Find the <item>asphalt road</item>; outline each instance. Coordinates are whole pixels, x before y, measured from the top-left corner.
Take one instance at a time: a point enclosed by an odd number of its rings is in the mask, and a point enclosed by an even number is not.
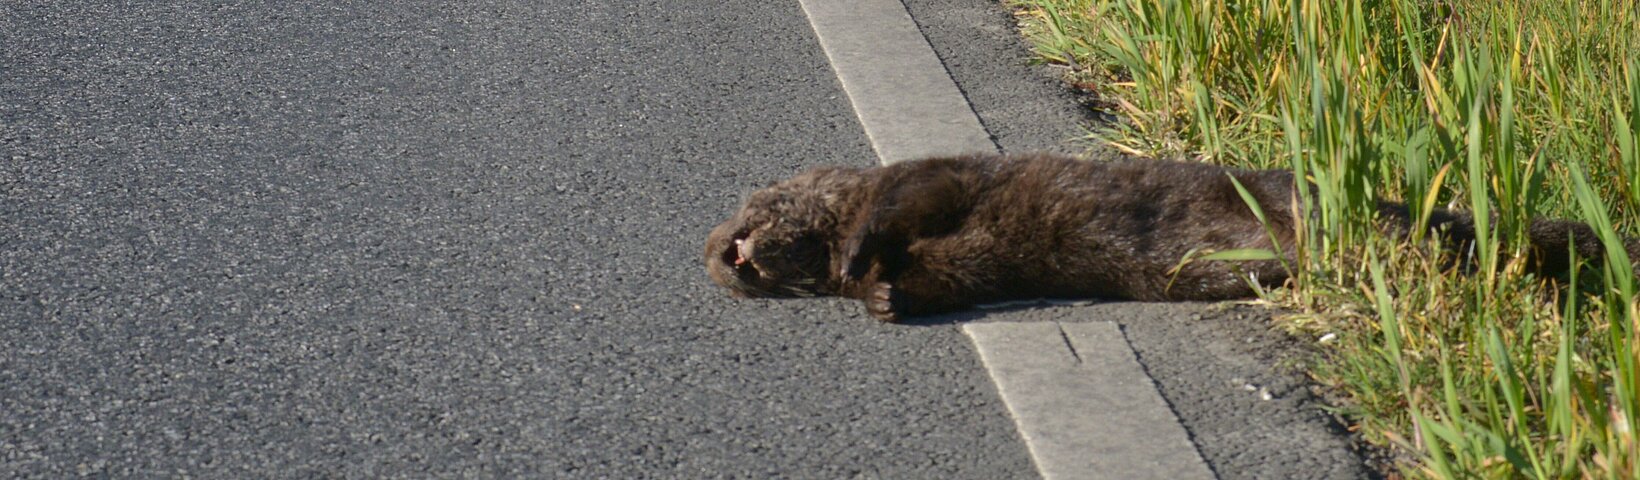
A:
[[[103,7],[51,1],[8,4],[0,25],[0,122],[0,324],[0,462],[0,477],[57,477],[79,473],[154,476],[570,475],[615,477],[750,476],[1010,478],[1030,475],[1032,467],[968,343],[955,328],[923,329],[878,325],[844,301],[735,302],[707,283],[699,262],[703,234],[756,186],[819,164],[867,164],[875,160],[795,1],[597,2],[267,2],[211,6],[192,1]]]
[[[619,0],[607,2],[249,2],[221,5],[174,1],[116,5],[14,0],[0,14],[0,346],[0,477],[128,476],[259,477],[505,476],[642,478],[741,477],[1022,478],[1035,472],[970,344],[949,321],[919,327],[879,325],[843,300],[737,301],[710,285],[699,265],[703,235],[755,187],[822,163],[868,165],[875,159],[796,2]],[[1041,117],[1074,123],[1074,107],[989,82],[1023,75],[985,61],[1008,34],[997,11],[913,0],[909,6],[1004,149],[1056,148],[1070,133]],[[1115,307],[1152,374],[1171,367],[1187,377],[1157,380],[1219,475],[1229,477],[1283,460],[1245,456],[1268,436],[1224,439],[1214,432],[1256,432],[1212,402],[1235,385],[1191,375],[1193,362],[1251,357],[1193,323],[1147,321],[1133,315],[1157,309],[1189,321],[1193,306]],[[1085,316],[1074,308],[981,314],[967,319]],[[1246,418],[1265,418],[1253,397],[1234,397]],[[1323,436],[1324,452],[1337,452],[1338,438]]]

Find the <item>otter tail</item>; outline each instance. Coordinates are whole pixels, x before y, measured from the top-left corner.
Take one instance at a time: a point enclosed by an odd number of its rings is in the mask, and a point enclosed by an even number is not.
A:
[[[1597,233],[1585,223],[1565,220],[1534,218],[1527,229],[1529,248],[1527,260],[1532,271],[1544,276],[1561,276],[1571,269],[1570,252],[1575,250],[1578,258],[1598,263],[1603,262],[1606,255],[1605,248]],[[1476,238],[1474,220],[1469,214],[1437,209],[1430,214],[1429,229],[1440,238],[1444,247],[1455,252],[1467,252],[1472,248]],[[1391,228],[1404,235],[1411,228],[1412,216],[1405,205],[1385,202],[1379,208],[1381,218],[1389,221]],[[1640,240],[1624,237],[1624,248],[1631,262],[1640,261]],[[1640,278],[1640,269],[1631,264],[1631,270]]]

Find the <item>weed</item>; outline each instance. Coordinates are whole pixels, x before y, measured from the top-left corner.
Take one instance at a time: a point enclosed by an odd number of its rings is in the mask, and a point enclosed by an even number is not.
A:
[[[1417,460],[1401,467],[1410,476],[1438,478],[1640,478],[1640,418],[1640,313],[1635,278],[1620,232],[1634,233],[1640,214],[1640,9],[1633,1],[1490,0],[1010,0],[1043,61],[1070,66],[1078,77],[1101,79],[1106,103],[1122,121],[1089,137],[1140,155],[1197,157],[1207,161],[1258,168],[1288,168],[1317,187],[1296,199],[1309,214],[1299,227],[1294,282],[1279,295],[1297,312],[1285,320],[1292,329],[1333,334],[1329,358],[1314,369],[1316,378],[1347,390],[1356,401],[1348,411],[1375,442],[1401,449]],[[1522,262],[1528,225],[1535,216],[1573,218],[1592,225],[1606,247],[1605,260],[1557,281],[1528,275]],[[1473,213],[1479,242],[1456,263],[1423,235],[1428,218],[1440,204]],[[1409,238],[1389,238],[1372,224],[1380,198],[1407,202],[1418,226]]]

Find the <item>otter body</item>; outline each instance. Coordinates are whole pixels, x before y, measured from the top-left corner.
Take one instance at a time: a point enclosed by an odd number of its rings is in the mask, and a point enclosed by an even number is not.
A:
[[[919,160],[881,167],[816,169],[753,193],[739,212],[711,232],[705,248],[709,276],[739,296],[762,297],[837,295],[863,300],[869,312],[883,321],[963,309],[981,303],[1040,298],[1100,298],[1146,300],[1220,300],[1252,297],[1251,282],[1274,287],[1288,278],[1279,261],[1181,261],[1193,254],[1238,249],[1272,249],[1272,230],[1282,255],[1292,259],[1294,182],[1291,172],[1243,170],[1198,163],[1139,160],[1100,162],[1040,154],[1017,156],[981,155]],[[1564,252],[1574,240],[1581,255],[1598,256],[1601,249],[1591,230],[1581,224],[1545,220],[1532,225],[1533,243],[1545,252]],[[1438,211],[1432,223],[1460,241],[1472,227],[1464,216]],[[1271,225],[1267,231],[1234,188],[1232,176],[1258,201]],[[1379,214],[1405,223],[1405,208],[1385,202]],[[1564,253],[1544,256],[1544,269],[1565,269]]]

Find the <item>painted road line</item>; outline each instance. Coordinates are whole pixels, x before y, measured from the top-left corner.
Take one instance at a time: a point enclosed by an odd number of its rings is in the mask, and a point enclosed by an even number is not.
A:
[[[964,324],[963,331],[973,340],[1020,432],[1041,475],[1047,479],[1211,479],[1215,477],[1136,358],[1118,326],[1111,322],[1072,323],[1034,322]]]
[[[902,4],[899,0],[801,0],[801,4],[868,137],[881,162],[886,164],[929,156],[998,151],[996,145]]]

